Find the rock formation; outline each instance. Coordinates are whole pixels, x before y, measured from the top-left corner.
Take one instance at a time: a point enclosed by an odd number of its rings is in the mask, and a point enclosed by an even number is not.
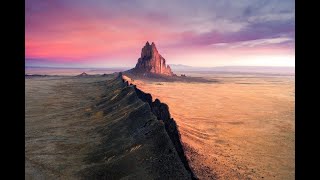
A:
[[[89,76],[87,73],[83,72],[81,74],[77,75],[78,77]]]
[[[122,77],[123,84],[124,82],[127,87],[130,84],[134,89],[139,99],[140,99],[144,102],[145,102],[149,105],[152,112],[158,120],[164,123],[165,129],[178,154],[179,157],[187,171],[191,174],[191,178],[193,179],[197,179],[193,173],[190,167],[184,151],[183,147],[181,143],[181,139],[180,134],[178,130],[177,125],[175,121],[171,116],[169,110],[169,108],[167,104],[163,103],[158,99],[152,100],[153,99],[151,94],[150,93],[146,93],[137,88],[136,85],[129,83],[134,81],[133,80],[119,73],[118,77]]]
[[[138,60],[137,64],[136,64],[135,68],[132,69],[133,72],[140,73],[149,73],[165,75],[169,76],[173,76],[175,75],[171,70],[170,66],[168,65],[166,65],[166,61],[159,53],[153,41],[151,45],[150,45],[148,41],[142,49],[141,56]]]

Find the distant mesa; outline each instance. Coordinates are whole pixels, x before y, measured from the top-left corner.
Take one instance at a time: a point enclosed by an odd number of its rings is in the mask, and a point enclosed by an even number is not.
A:
[[[34,74],[25,74],[25,77],[47,77],[48,75]]]
[[[34,78],[38,78],[49,77],[49,75],[35,74],[25,74],[25,78],[27,79]]]
[[[151,74],[156,74],[170,76],[176,76],[172,71],[169,65],[166,65],[166,61],[159,53],[153,41],[151,45],[147,41],[144,47],[143,47],[141,52],[141,56],[138,60],[136,67],[128,71],[135,73],[136,74],[144,74],[142,75]]]
[[[87,73],[83,72],[81,74],[77,75],[78,77],[89,76]]]

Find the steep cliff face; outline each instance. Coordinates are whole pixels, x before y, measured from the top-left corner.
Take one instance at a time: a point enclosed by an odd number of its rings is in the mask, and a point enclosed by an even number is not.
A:
[[[174,74],[171,70],[170,66],[168,65],[166,65],[166,61],[159,53],[153,41],[151,45],[150,45],[148,41],[143,48],[142,47],[141,56],[138,60],[137,64],[136,65],[133,69],[134,72],[145,73],[149,73],[160,74],[169,76],[173,76]]]
[[[128,85],[132,85],[139,99],[140,99],[144,102],[148,103],[152,112],[157,118],[160,121],[164,123],[165,129],[179,156],[185,168],[191,175],[192,179],[197,179],[195,175],[193,173],[190,167],[187,159],[185,155],[183,147],[181,143],[181,139],[180,134],[178,130],[177,125],[175,121],[171,116],[169,110],[169,108],[167,104],[163,103],[158,99],[153,100],[152,102],[152,96],[150,93],[146,93],[137,88],[136,85],[131,84],[131,83],[128,77],[124,76],[122,76],[121,72],[120,75],[118,75],[122,77],[124,84],[125,82],[128,87]]]

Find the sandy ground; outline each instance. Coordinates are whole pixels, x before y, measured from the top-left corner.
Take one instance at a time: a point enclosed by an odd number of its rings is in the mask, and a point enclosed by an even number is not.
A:
[[[158,98],[163,102],[169,105],[171,115],[177,122],[189,161],[196,175],[201,179],[212,179],[215,177],[218,179],[272,179],[287,180],[295,178],[295,136],[294,97],[295,93],[294,84],[294,76],[285,76],[241,74],[208,74],[192,74],[195,76],[202,76],[211,79],[213,78],[219,80],[219,83],[209,83],[153,82],[135,80],[137,87],[144,91],[152,94],[154,98]]]

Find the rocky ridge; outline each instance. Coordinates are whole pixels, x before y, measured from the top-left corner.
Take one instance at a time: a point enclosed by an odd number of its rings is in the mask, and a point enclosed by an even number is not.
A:
[[[196,178],[191,169],[188,163],[188,161],[185,155],[183,147],[181,143],[181,139],[180,134],[178,130],[177,125],[175,121],[171,116],[169,110],[168,104],[163,103],[158,99],[154,99],[156,100],[152,101],[152,96],[150,93],[146,93],[137,88],[136,85],[132,84],[132,79],[119,73],[124,83],[128,86],[133,86],[138,98],[145,102],[149,105],[152,112],[157,118],[157,119],[163,123],[164,123],[165,129],[169,136],[186,170],[191,174],[192,178],[193,179],[197,179]]]

